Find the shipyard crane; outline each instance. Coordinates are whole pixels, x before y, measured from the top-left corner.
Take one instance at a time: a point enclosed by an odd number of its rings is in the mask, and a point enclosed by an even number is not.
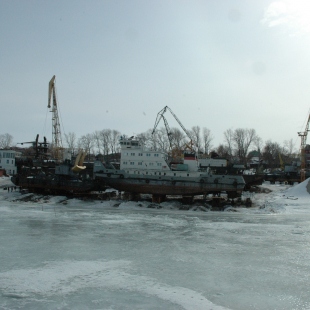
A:
[[[59,160],[61,159],[62,141],[60,126],[58,111],[57,96],[56,98],[55,74],[50,81],[48,87],[48,107],[52,113],[52,143],[54,150],[55,154],[55,159]],[[51,103],[52,100],[52,105]]]
[[[161,119],[163,119],[168,137],[171,150],[173,148],[171,135],[172,135],[170,128],[166,119],[164,115],[167,110],[169,111],[181,127],[191,142],[192,140],[192,138],[190,134],[186,129],[178,118],[168,106],[165,106],[162,110],[158,112],[154,127],[152,134],[154,134],[157,127]]]
[[[301,169],[300,173],[301,177],[301,181],[302,183],[305,179],[306,171],[306,160],[305,151],[307,136],[309,131],[310,115],[310,114],[309,114],[305,129],[303,132],[298,132],[298,134],[301,138],[301,149],[300,147],[301,155]]]

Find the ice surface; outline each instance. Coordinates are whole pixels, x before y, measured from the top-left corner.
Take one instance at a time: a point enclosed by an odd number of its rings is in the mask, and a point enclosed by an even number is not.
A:
[[[161,204],[162,209],[151,209],[143,202],[107,201],[102,202],[35,195],[29,202],[29,194],[0,190],[0,309],[215,309],[291,309],[310,309],[310,252],[308,248],[310,240],[309,179],[295,186],[263,184],[273,192],[251,195],[253,208],[238,208],[225,212],[180,211],[177,202]],[[8,186],[11,182],[6,178],[0,178],[0,187]]]
[[[1,273],[0,287],[5,286],[7,292],[6,295],[15,298],[19,297],[23,298],[35,295],[47,296],[60,295],[67,295],[77,293],[83,289],[90,288],[110,290],[125,290],[129,292],[137,292],[145,298],[152,296],[180,306],[185,309],[206,309],[210,308],[219,310],[225,308],[214,305],[199,293],[182,287],[173,287],[148,277],[130,274],[130,265],[127,261],[114,261],[66,261],[55,263],[45,263],[43,267],[32,269],[17,270]]]

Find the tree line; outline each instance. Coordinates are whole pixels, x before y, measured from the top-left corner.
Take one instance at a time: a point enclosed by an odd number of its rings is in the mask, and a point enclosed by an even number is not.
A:
[[[254,129],[241,128],[233,129],[227,129],[224,133],[224,142],[215,147],[212,145],[213,137],[209,128],[194,126],[185,133],[177,128],[171,128],[169,132],[163,127],[155,130],[154,132],[150,129],[144,132],[137,134],[136,137],[144,146],[156,150],[163,150],[170,153],[172,149],[177,150],[194,147],[197,152],[202,156],[209,157],[207,156],[226,158],[232,162],[237,161],[241,163],[246,164],[252,151],[257,151],[260,155],[260,159],[272,167],[280,164],[282,159],[287,165],[292,161],[298,159],[298,152],[294,147],[293,139],[284,141],[282,145],[277,142],[269,140],[265,142],[260,138]],[[104,155],[115,154],[120,151],[119,140],[122,135],[118,130],[106,129],[86,134],[78,138],[74,132],[70,132],[64,135],[65,146],[70,150],[72,154],[76,154],[80,149],[84,149],[90,154],[96,155],[100,154]],[[13,137],[9,134],[0,134],[0,149],[5,149],[13,147]]]

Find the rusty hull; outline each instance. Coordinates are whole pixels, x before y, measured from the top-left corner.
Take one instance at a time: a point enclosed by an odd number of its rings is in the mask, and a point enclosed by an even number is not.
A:
[[[180,195],[185,196],[204,195],[212,193],[217,193],[224,192],[231,193],[232,196],[239,195],[241,194],[245,183],[226,184],[218,183],[205,183],[177,180],[169,181],[171,180],[163,180],[147,178],[143,179],[144,178],[104,178],[104,182],[111,187],[118,190],[127,192],[144,194],[163,195]]]

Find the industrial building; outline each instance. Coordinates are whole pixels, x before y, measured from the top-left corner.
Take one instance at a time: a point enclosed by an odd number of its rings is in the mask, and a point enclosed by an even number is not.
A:
[[[15,158],[16,152],[12,150],[10,150],[0,149],[0,170],[5,170],[6,174],[10,175],[14,175],[17,171],[17,169],[15,163]]]

